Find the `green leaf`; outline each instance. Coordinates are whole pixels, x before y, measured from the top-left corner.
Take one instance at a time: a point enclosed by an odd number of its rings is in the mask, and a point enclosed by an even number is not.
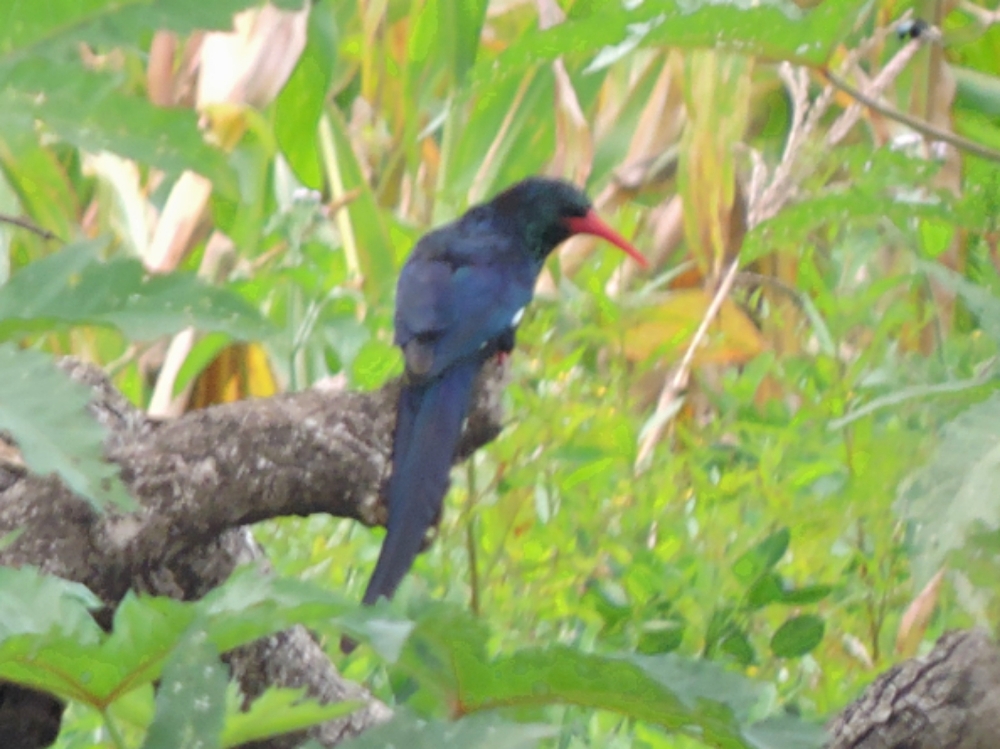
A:
[[[30,114],[29,127],[36,127],[36,119],[63,140],[81,149],[96,152],[108,150],[175,173],[188,168],[209,178],[217,188],[229,195],[237,194],[236,174],[229,165],[227,154],[205,142],[197,123],[197,116],[193,111],[155,106],[147,99],[117,91],[115,79],[87,71],[80,67],[68,69],[49,60],[32,57],[24,63],[0,72],[6,80],[7,89],[0,89],[0,112],[21,112]],[[8,129],[17,124],[4,117],[3,123]]]
[[[782,527],[771,534],[752,549],[740,556],[734,563],[732,568],[735,575],[742,583],[749,583],[754,581],[761,575],[775,566],[786,552],[790,541],[790,532],[788,527]]]
[[[267,690],[253,701],[249,710],[244,712],[237,705],[237,711],[227,716],[221,740],[222,747],[234,747],[248,742],[306,729],[329,720],[344,717],[364,706],[364,702],[355,700],[322,705],[308,697],[305,688],[295,689],[272,688]]]
[[[68,487],[99,509],[109,504],[125,509],[132,509],[136,506],[118,477],[118,467],[103,460],[105,429],[86,411],[92,394],[87,387],[72,381],[54,366],[50,356],[36,351],[21,351],[12,346],[0,346],[0,380],[5,384],[0,399],[0,429],[7,431],[15,440],[29,468],[40,476],[57,473]]]
[[[971,312],[976,315],[982,330],[996,342],[1000,342],[1000,298],[992,294],[988,288],[968,280],[958,273],[938,263],[928,262],[919,262],[918,266],[919,270],[947,289],[961,296]]]
[[[103,241],[88,241],[73,244],[43,259],[30,264],[17,273],[0,290],[0,339],[8,339],[31,332],[48,330],[59,325],[111,325],[133,340],[147,340],[176,332],[190,326],[206,331],[222,332],[237,338],[250,339],[266,337],[273,331],[255,309],[234,292],[205,284],[191,274],[177,273],[148,276],[140,261],[133,258],[116,258],[103,263],[96,258],[104,246]]]
[[[945,426],[941,434],[940,444],[929,463],[917,471],[904,482],[897,505],[899,513],[912,524],[914,554],[913,567],[917,586],[924,585],[941,567],[949,553],[964,547],[969,537],[985,529],[994,531],[1000,528],[1000,503],[995,489],[1000,483],[1000,394],[994,394],[983,402],[973,405]]]
[[[670,618],[645,621],[641,625],[639,638],[636,648],[637,652],[644,655],[654,655],[672,652],[682,644],[686,624],[680,616]]]
[[[211,3],[193,0],[49,0],[44,4],[12,2],[4,5],[0,18],[0,56],[21,52],[34,45],[63,46],[82,40],[115,44],[134,42],[142,33],[158,30],[170,30],[184,35],[197,29],[212,30],[229,30],[232,26],[232,15],[256,4],[256,0],[217,0]],[[294,9],[302,6],[300,0],[280,0],[276,5]]]
[[[956,95],[956,104],[984,115],[995,117],[1000,116],[1000,77],[967,67],[949,64],[949,70],[954,75],[957,86]]]
[[[381,340],[371,339],[361,345],[351,367],[352,382],[357,389],[364,390],[374,389],[384,384],[388,378],[400,370],[401,357],[396,348]]]
[[[752,610],[758,610],[770,604],[781,600],[783,593],[783,581],[777,573],[770,572],[761,576],[753,582],[746,595],[747,606]]]
[[[755,663],[757,659],[756,652],[747,635],[743,629],[733,626],[720,639],[718,649],[731,657],[742,666],[746,667]]]
[[[0,608],[0,643],[18,635],[44,635],[56,633],[77,639],[83,643],[97,642],[102,632],[93,618],[92,612],[102,608],[102,601],[83,585],[40,573],[36,568],[28,566],[17,568],[0,566],[0,599],[5,603]]]
[[[491,711],[468,716],[453,722],[421,719],[404,710],[399,710],[390,722],[367,730],[358,737],[347,741],[340,745],[343,749],[385,749],[389,747],[405,747],[409,749],[441,749],[448,747],[467,749],[532,749],[543,739],[556,735],[558,730],[551,726],[526,723],[514,723]]]
[[[239,571],[200,601],[187,603],[161,597],[139,597],[129,592],[116,609],[112,632],[105,636],[91,619],[91,628],[78,636],[75,630],[24,622],[16,618],[4,619],[13,636],[0,644],[0,678],[67,697],[102,710],[119,694],[160,679],[166,661],[184,642],[195,620],[215,652],[223,652],[297,623],[329,622],[340,616],[348,607],[338,597],[302,581],[267,578],[250,569]]]
[[[156,714],[147,734],[143,749],[197,749],[201,747],[218,746],[224,723],[226,704],[225,699],[228,675],[205,631],[196,625],[187,633],[166,664],[156,698]]]
[[[252,567],[235,572],[224,585],[213,590],[198,603],[198,611],[213,642],[221,653],[240,645],[297,623],[317,621],[327,622],[357,608],[357,604],[346,602],[343,598],[315,585],[295,579],[276,578],[264,575]]]
[[[345,192],[358,189],[361,193],[343,209],[347,214],[353,232],[368,299],[374,304],[388,297],[395,282],[396,270],[393,246],[389,236],[387,214],[382,211],[354,153],[346,124],[339,112],[328,107],[327,112],[330,128],[325,137],[321,126],[321,138],[324,142],[325,157],[335,161]],[[331,171],[327,165],[328,179]]]
[[[788,605],[803,605],[817,603],[830,595],[833,589],[830,585],[818,584],[797,588],[783,589],[781,597],[781,602]]]
[[[318,147],[317,129],[330,84],[336,61],[338,36],[332,12],[325,3],[313,8],[309,18],[307,42],[296,66],[275,102],[275,134],[280,148],[298,179],[306,186],[319,190],[323,188],[323,175]]]
[[[11,128],[4,126],[5,113],[0,107],[0,132],[4,132],[5,138],[0,140],[0,167],[24,210],[41,227],[52,232],[61,239],[72,237],[76,231],[76,222],[80,209],[79,200],[68,177],[64,166],[50,149],[43,149],[37,145],[33,134],[28,137],[16,137]]]
[[[656,3],[624,4],[605,3],[594,6],[595,12],[585,17],[575,17],[548,29],[524,33],[497,58],[477,65],[472,79],[478,86],[499,76],[522,74],[527,66],[554,59],[568,51],[605,49],[591,62],[590,70],[596,70],[618,59],[621,49],[632,49],[640,45],[660,45],[687,49],[706,48],[727,49],[743,54],[815,66],[826,62],[834,45],[846,35],[870,0],[848,0],[824,3],[810,12],[803,12],[790,2],[760,3],[691,3],[680,0],[666,0]]]
[[[411,87],[420,82],[416,77],[417,71],[424,73],[422,69],[430,64],[447,65],[451,82],[459,83],[474,63],[480,42],[482,26],[485,20],[487,4],[484,0],[470,0],[466,2],[456,3],[449,0],[425,0],[420,12],[415,14],[415,27],[409,38],[409,52],[411,76]],[[421,92],[413,91],[419,97]]]
[[[792,587],[779,575],[773,572],[769,572],[756,580],[751,586],[747,593],[747,604],[753,611],[774,603],[779,603],[787,605],[804,605],[818,602],[829,595],[832,591],[832,587],[828,585],[812,585],[799,588]]]
[[[781,625],[771,638],[771,649],[775,656],[780,657],[792,658],[804,655],[816,648],[822,640],[825,628],[824,622],[820,617],[813,615],[803,615],[789,619]]]
[[[716,664],[673,656],[603,656],[560,646],[524,650],[513,655],[488,659],[485,648],[488,633],[466,613],[450,607],[437,606],[418,618],[417,626],[396,666],[418,680],[424,689],[436,694],[441,704],[452,709],[459,704],[466,713],[507,707],[534,708],[550,705],[571,705],[613,711],[632,718],[652,722],[670,730],[693,735],[714,746],[743,746],[741,722],[747,720],[762,697],[761,687],[746,679],[726,672]]]
[[[56,33],[62,32],[66,27],[92,20],[116,5],[112,0],[52,0],[43,6],[33,3],[5,3],[0,20],[0,55],[9,55],[12,51],[38,42]]]

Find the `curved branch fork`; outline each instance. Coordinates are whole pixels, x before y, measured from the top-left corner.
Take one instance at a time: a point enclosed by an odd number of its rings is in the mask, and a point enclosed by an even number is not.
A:
[[[12,451],[0,451],[0,537],[17,529],[19,535],[0,552],[0,565],[33,565],[46,572],[88,585],[112,609],[130,588],[185,599],[197,598],[225,580],[237,565],[262,555],[243,526],[265,519],[322,512],[372,525],[384,522],[385,510],[379,499],[382,483],[388,475],[398,382],[369,393],[316,390],[216,406],[162,422],[153,421],[129,403],[98,369],[67,358],[59,364],[72,378],[92,388],[91,413],[107,427],[106,455],[120,467],[123,482],[141,506],[137,512],[98,514],[56,479],[27,473],[18,459],[3,460]],[[236,663],[242,654],[233,655],[233,670],[248,696],[260,693],[266,685],[307,686],[316,697],[358,696],[359,687],[343,682],[318,645],[300,628],[273,638],[273,644],[240,649],[250,662]],[[491,362],[480,376],[456,461],[495,438],[500,430],[504,368]],[[330,735],[315,734],[325,746],[386,716],[385,707],[374,702],[365,715]],[[0,705],[0,732],[3,736],[4,714]]]

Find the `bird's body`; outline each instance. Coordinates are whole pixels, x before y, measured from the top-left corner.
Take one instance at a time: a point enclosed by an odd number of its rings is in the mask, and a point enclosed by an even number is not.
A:
[[[363,600],[368,605],[383,597],[391,598],[422,546],[426,532],[438,518],[476,375],[491,356],[512,350],[516,329],[547,256],[560,243],[575,233],[591,233],[606,237],[644,264],[642,256],[596,218],[584,193],[562,181],[534,178],[520,182],[487,203],[472,208],[454,222],[429,233],[419,241],[401,271],[397,287],[394,342],[403,350],[406,370],[400,394],[392,458],[392,472],[387,485],[388,524],[381,553]]]

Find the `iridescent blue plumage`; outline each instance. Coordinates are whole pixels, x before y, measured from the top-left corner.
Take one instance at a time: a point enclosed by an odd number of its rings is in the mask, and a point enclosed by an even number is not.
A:
[[[422,237],[403,267],[398,281],[395,320],[395,342],[403,350],[406,368],[398,406],[390,477],[387,488],[388,522],[383,548],[363,599],[369,605],[381,597],[391,598],[419,552],[426,533],[439,516],[463,422],[469,406],[474,381],[483,364],[498,352],[511,350],[521,313],[532,297],[534,286],[547,256],[560,243],[575,233],[590,233],[607,238],[644,264],[644,258],[596,217],[585,194],[573,186],[558,180],[534,178],[518,183],[489,202],[472,208],[456,221]]]

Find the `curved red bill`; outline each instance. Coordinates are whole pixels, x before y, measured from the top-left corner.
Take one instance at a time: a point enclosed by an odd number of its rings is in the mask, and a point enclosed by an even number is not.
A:
[[[589,234],[603,238],[620,248],[644,268],[647,268],[649,264],[646,258],[625,239],[600,219],[592,209],[585,215],[581,217],[569,217],[564,219],[564,223],[573,234]]]

